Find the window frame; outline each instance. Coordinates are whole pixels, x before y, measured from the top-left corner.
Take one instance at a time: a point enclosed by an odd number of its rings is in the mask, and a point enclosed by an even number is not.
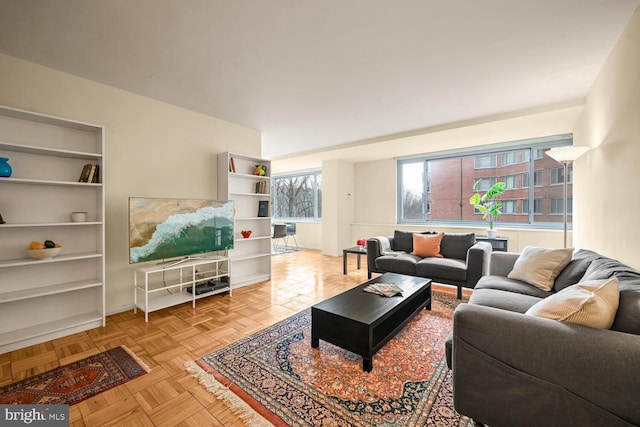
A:
[[[321,194],[320,196],[322,185],[322,169],[313,169],[311,170],[299,171],[281,174],[276,174],[271,177],[271,188],[272,220],[283,221],[308,222],[322,222],[321,207]],[[299,177],[303,177],[305,176],[313,176],[312,193],[313,191],[313,217],[290,217],[276,216],[276,212],[278,211],[278,203],[276,189],[277,182],[279,179],[283,179]]]
[[[500,201],[503,205],[502,211],[502,215],[520,215],[520,209],[518,209],[519,204],[519,200],[517,199],[501,199]],[[507,206],[511,207],[511,211],[507,211]]]
[[[519,174],[529,173],[529,186],[521,185],[520,190],[529,194],[526,200],[533,204],[534,210],[530,212],[522,212],[522,203],[518,202],[517,210],[506,215],[528,216],[528,220],[521,222],[500,222],[500,218],[493,223],[503,227],[514,228],[559,229],[563,227],[563,223],[535,218],[546,215],[544,209],[545,201],[539,201],[540,197],[535,190],[541,187],[550,187],[544,183],[544,171],[549,170],[549,166],[542,167],[536,162],[547,157],[542,154],[544,150],[573,145],[573,134],[564,134],[539,138],[501,143],[489,145],[402,157],[396,158],[397,188],[397,216],[396,220],[397,224],[403,224],[445,226],[455,226],[486,227],[486,220],[479,218],[475,220],[449,219],[431,219],[427,213],[420,220],[414,219],[405,219],[401,208],[403,201],[402,166],[409,162],[423,162],[425,171],[429,169],[429,162],[434,161],[469,157],[474,156],[473,169],[490,169],[481,162],[479,165],[477,158],[493,156],[495,159],[496,169],[501,169],[498,165],[498,156],[508,151],[528,150],[528,154],[523,154],[521,158],[526,160],[519,163],[528,163],[528,171]],[[431,201],[426,191],[423,195],[425,203]],[[542,212],[535,212],[536,203],[543,208]],[[497,179],[513,173],[502,174],[498,172]],[[537,175],[542,182],[534,182]],[[519,197],[508,197],[512,199]],[[572,224],[568,223],[570,229]]]
[[[474,169],[489,169],[496,168],[497,166],[497,156],[502,153],[492,153],[490,154],[480,154],[474,155]],[[491,165],[487,166],[483,165],[478,166],[478,158],[491,158],[491,162],[490,160]]]

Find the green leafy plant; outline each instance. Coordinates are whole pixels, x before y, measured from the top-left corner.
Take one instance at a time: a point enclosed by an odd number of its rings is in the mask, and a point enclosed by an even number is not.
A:
[[[501,209],[504,205],[496,199],[505,192],[506,184],[503,182],[496,182],[485,194],[475,193],[469,200],[470,204],[477,208],[483,215],[483,219],[487,219],[489,222],[489,229],[493,231],[493,220],[501,215]],[[479,180],[474,183],[474,191],[481,181]]]

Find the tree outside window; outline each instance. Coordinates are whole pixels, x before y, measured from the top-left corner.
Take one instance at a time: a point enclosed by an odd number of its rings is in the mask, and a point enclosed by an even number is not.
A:
[[[321,218],[321,205],[322,201],[321,180],[321,174],[318,170],[314,172],[296,175],[291,175],[276,177],[272,177],[272,195],[273,217],[280,219],[317,219]]]

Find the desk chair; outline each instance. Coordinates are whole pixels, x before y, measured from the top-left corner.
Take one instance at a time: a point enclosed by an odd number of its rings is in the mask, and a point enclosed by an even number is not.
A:
[[[274,228],[272,238],[273,246],[274,250],[278,250],[278,239],[282,239],[283,245],[284,243],[286,248],[286,243],[285,239],[287,236],[286,224],[274,224]]]
[[[288,243],[289,237],[293,237],[295,244],[297,250],[298,248],[297,240],[295,236],[296,234],[296,223],[294,223],[288,222],[290,223],[285,223],[286,227],[285,247],[288,247]]]

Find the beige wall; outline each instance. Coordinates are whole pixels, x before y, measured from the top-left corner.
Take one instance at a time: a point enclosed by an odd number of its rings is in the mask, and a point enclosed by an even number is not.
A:
[[[576,145],[588,146],[593,148],[576,162],[576,174],[574,194],[579,203],[575,208],[575,245],[593,249],[603,254],[620,260],[640,270],[640,230],[638,218],[640,210],[640,198],[637,193],[640,180],[640,96],[640,8],[634,14],[599,74],[588,95],[585,108],[575,128],[574,139]]]
[[[128,263],[128,233],[127,204],[129,196],[217,198],[217,152],[234,151],[260,157],[261,152],[259,132],[160,102],[0,54],[0,104],[8,106],[105,126],[105,159],[106,219],[106,304],[108,313],[120,312],[133,306],[132,282],[134,269]]]
[[[322,200],[322,240],[321,245],[323,254],[334,256],[341,255],[343,248],[355,245],[355,242],[351,242],[351,225],[354,220],[354,167],[353,163],[341,160],[323,161]]]

